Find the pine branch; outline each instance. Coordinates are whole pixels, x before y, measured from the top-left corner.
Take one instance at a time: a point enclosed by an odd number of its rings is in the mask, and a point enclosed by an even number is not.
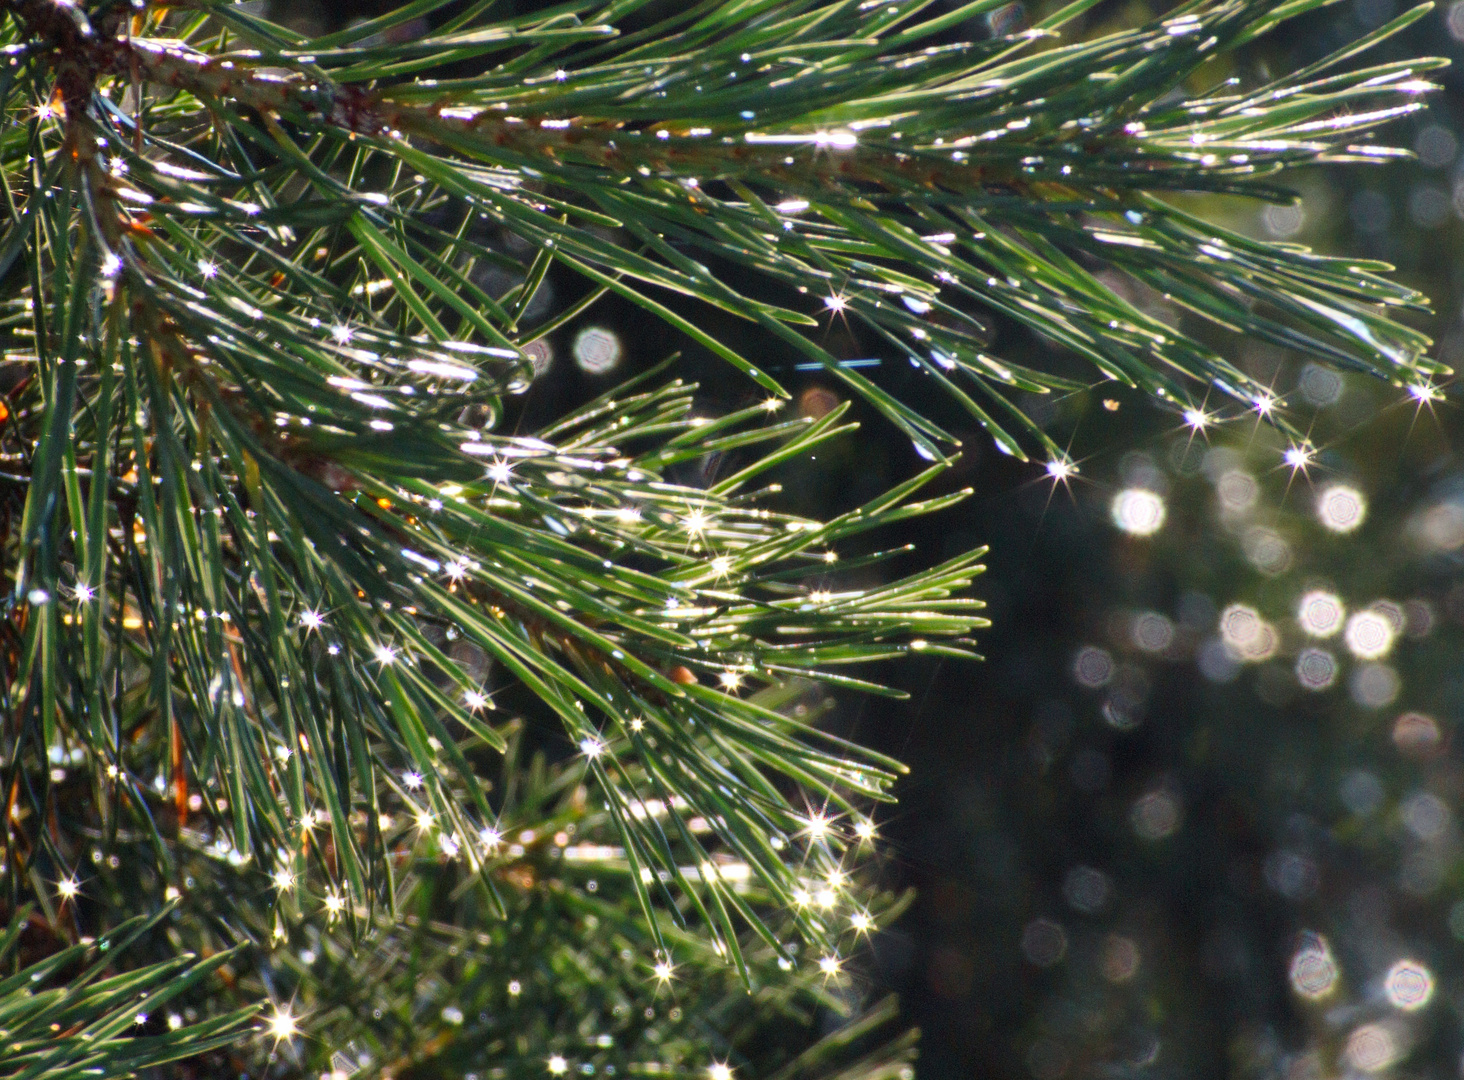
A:
[[[1316,5],[1233,5],[1188,11],[1146,29],[1034,52],[1064,19],[1012,39],[917,49],[949,21],[841,7],[772,25],[728,12],[617,54],[612,25],[578,21],[579,4],[524,25],[489,26],[398,46],[288,42],[227,4],[202,4],[258,50],[227,57],[181,43],[95,34],[64,45],[92,83],[108,74],[175,91],[238,123],[260,152],[294,158],[327,204],[363,206],[362,217],[393,222],[391,193],[361,192],[308,162],[311,139],[333,154],[352,142],[399,161],[580,271],[628,280],[618,290],[654,305],[643,287],[691,296],[751,319],[867,395],[931,451],[941,431],[791,331],[817,314],[754,303],[678,250],[680,244],[723,257],[868,323],[945,387],[1012,452],[1022,452],[1004,425],[1022,420],[995,392],[1003,385],[1045,390],[1054,384],[1040,372],[1018,373],[982,351],[981,309],[1016,319],[1093,362],[1104,375],[1147,387],[1185,405],[1211,385],[1251,406],[1270,394],[1210,349],[1122,302],[1081,265],[1084,259],[1113,265],[1205,320],[1357,367],[1413,379],[1443,372],[1423,355],[1428,340],[1373,310],[1374,305],[1420,307],[1420,298],[1377,277],[1374,268],[1229,236],[1153,198],[1162,191],[1221,191],[1284,198],[1265,178],[1310,161],[1387,159],[1391,152],[1351,141],[1370,128],[1416,109],[1432,60],[1317,77],[1360,50],[1351,46],[1297,76],[1245,93],[1218,91],[1175,101],[1171,92],[1208,61]],[[521,52],[546,58],[536,72],[509,58],[476,77],[439,81],[407,78],[422,68]],[[239,220],[238,209],[181,181],[166,185],[188,214]],[[636,257],[596,241],[585,226],[598,221],[633,230],[645,246]],[[387,273],[413,275],[410,253],[373,251]],[[772,392],[779,383],[724,347],[720,351]],[[1425,4],[1369,37],[1372,45],[1426,13]],[[1252,301],[1273,303],[1285,319],[1256,314]],[[673,92],[689,86],[683,106],[667,104]]]
[[[226,952],[200,962],[190,955],[120,974],[106,974],[119,953],[158,921],[156,916],[131,919],[97,941],[67,947],[0,977],[0,1076],[10,1080],[71,1080],[100,1075],[119,1078],[135,1075],[138,1071],[207,1052],[234,1042],[257,1010],[247,1007],[191,1024],[170,1024],[165,1034],[139,1034],[149,1014],[206,981],[232,957]],[[21,911],[0,936],[0,964],[12,967],[27,927],[29,912]]]
[[[970,658],[981,605],[967,596],[981,552],[867,586],[839,585],[839,559],[890,570],[856,538],[964,498],[939,487],[956,455],[942,426],[817,343],[824,317],[857,319],[1014,453],[1038,444],[1067,465],[1007,395],[1072,387],[1055,355],[1023,368],[988,352],[989,321],[1001,317],[1211,423],[1211,388],[1283,425],[1280,402],[1201,338],[1208,324],[1423,387],[1444,370],[1394,314],[1424,306],[1378,266],[1228,234],[1174,204],[1177,191],[1284,197],[1273,178],[1305,163],[1385,159],[1362,135],[1416,108],[1435,60],[1330,74],[1355,48],[1270,85],[1189,91],[1207,64],[1320,1],[1196,4],[1152,25],[1067,44],[1055,39],[1083,2],[1014,37],[959,43],[947,33],[983,5],[927,17],[927,5],[705,0],[633,35],[613,30],[640,3],[569,3],[542,14],[495,22],[478,5],[419,42],[383,45],[370,37],[442,6],[423,0],[357,29],[308,42],[222,1],[151,7],[0,0],[4,133],[3,325],[24,378],[8,397],[7,460],[23,464],[2,541],[13,577],[0,624],[0,779],[5,783],[7,886],[73,865],[84,830],[125,831],[156,881],[180,882],[181,842],[197,822],[288,912],[293,881],[328,880],[337,906],[365,926],[400,903],[395,850],[406,828],[462,858],[485,898],[495,896],[496,815],[483,763],[508,745],[493,695],[520,694],[534,723],[559,725],[602,804],[652,948],[667,950],[671,925],[704,926],[747,981],[769,957],[791,957],[785,919],[815,948],[833,948],[833,931],[806,902],[808,874],[838,874],[900,766],[827,735],[784,706],[802,678],[863,692],[888,692],[846,668],[917,652]],[[532,436],[507,434],[503,416],[532,381],[533,303],[550,279],[573,285],[571,313],[620,296],[731,365],[769,400],[707,419],[682,381],[626,386]],[[818,521],[777,504],[779,469],[854,431],[842,407],[819,419],[779,420],[782,356],[819,366],[905,431],[936,465],[855,509]],[[1113,270],[1189,315],[1175,327],[1115,294],[1100,273]],[[706,310],[730,313],[761,332],[771,364],[701,326]],[[719,454],[734,462],[721,481],[678,482],[678,469]],[[767,901],[755,903],[714,869],[720,856],[746,867]],[[75,763],[81,782],[54,779],[53,753]],[[1428,10],[1420,7],[1372,36],[1374,43]],[[485,263],[517,280],[495,288]]]
[[[364,1080],[374,1076],[543,1076],[549,1069],[704,1077],[720,1063],[741,1076],[892,1078],[914,1057],[912,1037],[885,1042],[898,1016],[891,1000],[863,1009],[862,955],[868,936],[898,917],[908,899],[875,894],[854,885],[855,863],[846,862],[842,881],[806,873],[804,907],[828,925],[837,951],[823,954],[800,946],[797,923],[766,892],[748,867],[722,852],[715,869],[744,902],[760,910],[787,948],[779,951],[746,932],[740,942],[749,972],[745,983],[703,932],[679,925],[669,910],[656,914],[667,949],[661,953],[634,900],[630,869],[611,814],[585,786],[582,766],[549,764],[525,750],[522,727],[515,729],[496,776],[503,784],[490,869],[497,911],[462,858],[439,838],[414,839],[411,818],[393,841],[397,907],[395,915],[353,907],[325,873],[314,870],[289,882],[280,909],[236,902],[253,885],[253,869],[224,860],[202,836],[190,834],[178,846],[192,885],[188,902],[203,915],[173,930],[195,947],[214,948],[235,935],[253,943],[233,952],[231,988],[205,1004],[272,998],[283,1028],[298,1027],[305,1037],[255,1039],[234,1049],[234,1069],[264,1069],[266,1054],[306,1076],[337,1070]],[[689,806],[650,803],[639,812],[669,829],[672,817],[702,836],[709,827]],[[835,1016],[841,1026],[821,1040],[809,1029]],[[806,684],[799,699],[817,710],[818,693]],[[185,997],[169,1008],[203,1004]]]

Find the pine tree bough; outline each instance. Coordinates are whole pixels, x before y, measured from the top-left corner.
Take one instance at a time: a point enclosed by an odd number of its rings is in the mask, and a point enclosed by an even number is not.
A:
[[[877,530],[957,503],[964,490],[911,501],[945,476],[958,444],[943,423],[831,355],[820,342],[827,318],[854,319],[1010,452],[1063,455],[1009,395],[1081,388],[1083,364],[1213,421],[1251,411],[1285,427],[1283,404],[1225,355],[1225,335],[1245,334],[1390,379],[1432,387],[1427,338],[1392,317],[1425,304],[1376,263],[1327,257],[1224,230],[1179,207],[1181,191],[1287,197],[1272,178],[1305,163],[1389,158],[1365,133],[1416,108],[1435,60],[1346,69],[1356,46],[1271,84],[1202,83],[1206,64],[1322,1],[1192,3],[1151,25],[1075,42],[1058,35],[1092,5],[1082,0],[1021,33],[967,42],[958,30],[993,2],[926,17],[927,3],[704,2],[622,33],[645,4],[577,2],[508,20],[430,0],[309,42],[224,1],[162,5],[0,0],[0,174],[8,217],[0,234],[1,552],[8,580],[0,624],[0,776],[7,792],[3,887],[10,908],[68,874],[98,836],[159,890],[202,879],[270,892],[272,903],[230,925],[261,957],[312,918],[396,957],[405,947],[399,905],[425,897],[528,919],[554,854],[505,840],[505,819],[540,843],[555,816],[609,842],[574,846],[619,883],[618,928],[669,972],[675,951],[728,961],[752,985],[803,957],[797,993],[813,995],[875,918],[839,892],[900,765],[821,731],[804,697],[811,685],[890,694],[845,668],[912,654],[972,657],[980,550],[901,576]],[[745,375],[751,400],[709,416],[694,386],[654,370],[527,436],[506,434],[506,400],[530,387],[534,346],[612,294],[639,307]],[[800,516],[779,494],[782,469],[853,431],[846,402],[820,416],[779,417],[793,359],[863,398],[935,463],[926,471],[827,521]],[[559,724],[578,753],[527,796],[487,779],[522,731],[498,695],[537,733]],[[1029,329],[1049,344],[1028,367],[987,351],[994,318]],[[709,308],[742,319],[771,363],[702,328]],[[44,909],[56,933],[81,934],[72,895]],[[558,315],[532,314],[549,281],[574,297]],[[612,919],[587,893],[568,891],[553,902]],[[479,887],[434,893],[442,863]],[[343,947],[329,962],[356,983],[363,961]],[[1425,5],[1370,35],[1371,45],[1420,17]],[[441,25],[412,41],[398,32],[428,15]],[[896,1076],[904,1050],[859,1075]],[[730,463],[722,477],[693,470],[714,457]]]

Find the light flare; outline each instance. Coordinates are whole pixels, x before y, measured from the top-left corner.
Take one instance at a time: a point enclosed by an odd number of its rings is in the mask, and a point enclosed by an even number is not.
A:
[[[274,1038],[276,1043],[294,1038],[299,1032],[298,1020],[287,1007],[283,1008],[277,1006],[266,1022],[266,1030]]]
[[[1046,463],[1045,468],[1047,475],[1055,481],[1061,483],[1065,483],[1079,471],[1076,464],[1064,457],[1062,458],[1053,458]]]
[[[1216,417],[1202,409],[1193,407],[1183,411],[1183,418],[1186,424],[1193,432],[1198,433],[1202,432],[1215,422]]]
[[[1309,443],[1305,443],[1295,444],[1288,447],[1283,455],[1284,462],[1292,471],[1305,473],[1313,463],[1317,452]]]

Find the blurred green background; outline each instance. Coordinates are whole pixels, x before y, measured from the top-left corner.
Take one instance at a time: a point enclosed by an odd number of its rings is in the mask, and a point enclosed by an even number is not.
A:
[[[910,914],[878,935],[862,965],[868,989],[895,988],[910,1020],[924,1029],[920,1076],[1018,1078],[1464,1076],[1464,739],[1464,462],[1454,449],[1464,428],[1457,401],[1336,372],[1267,345],[1230,339],[1225,350],[1273,389],[1318,451],[1305,470],[1287,465],[1285,440],[1249,415],[1200,429],[1111,382],[1059,401],[1032,397],[1022,404],[1080,464],[1069,484],[1056,484],[1039,463],[1003,457],[978,430],[962,430],[966,454],[942,487],[975,487],[969,502],[890,541],[915,542],[914,566],[984,543],[992,547],[981,589],[993,620],[980,666],[931,661],[881,673],[911,692],[906,703],[840,698],[832,723],[911,765],[877,871],[888,885],[919,889]],[[1417,160],[1295,173],[1293,207],[1209,198],[1194,205],[1232,228],[1325,251],[1387,260],[1435,302],[1425,326],[1444,361],[1464,367],[1464,72],[1445,72],[1427,109],[1389,127],[1382,141],[1414,149]],[[681,347],[712,412],[759,398],[721,365],[633,310],[607,303],[544,342],[541,372],[514,422],[524,430]],[[863,410],[864,432],[788,472],[786,497],[806,512],[835,512],[919,467],[910,445]],[[1394,0],[1343,0],[1259,43],[1236,69],[1206,74],[1251,83],[1310,62],[1400,13]],[[755,352],[795,390],[797,409],[818,415],[839,401],[835,387],[730,322],[696,310],[700,324]],[[1442,7],[1362,60],[1464,55],[1464,2]],[[909,399],[922,398],[919,373],[893,365],[857,327],[833,323],[830,346]],[[293,1],[272,12],[306,30],[369,13],[365,4]],[[1078,34],[1138,24],[1167,8],[1111,1],[1092,10]],[[1043,13],[1015,2],[957,34],[1011,33]],[[995,320],[993,350],[1015,358],[1048,347]],[[933,393],[921,403],[955,431],[964,421]],[[574,298],[551,276],[541,314]],[[1180,319],[1152,297],[1131,296],[1166,319]]]

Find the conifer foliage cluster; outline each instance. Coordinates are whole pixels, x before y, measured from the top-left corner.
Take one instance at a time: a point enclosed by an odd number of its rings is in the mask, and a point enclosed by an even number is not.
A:
[[[420,0],[310,39],[227,0],[0,0],[0,334],[0,802],[0,1077],[182,1075],[907,1077],[914,1043],[856,993],[860,945],[900,908],[863,876],[900,764],[833,735],[818,722],[830,695],[888,694],[869,665],[912,654],[976,657],[978,549],[945,560],[880,547],[880,529],[960,501],[943,478],[961,451],[942,416],[969,416],[1003,449],[1066,477],[1074,467],[1015,400],[1116,378],[1200,418],[1252,414],[1291,433],[1281,402],[1226,357],[1239,334],[1414,386],[1442,375],[1424,337],[1395,318],[1425,302],[1371,264],[1225,231],[1184,209],[1194,191],[1286,200],[1280,173],[1311,162],[1388,160],[1371,129],[1417,108],[1435,61],[1359,67],[1353,56],[1420,16],[1418,8],[1327,60],[1262,86],[1225,78],[1226,57],[1324,0],[1186,2],[1153,24],[1087,39],[1068,33],[1095,0],[1079,0],[1014,33],[971,33],[996,3],[831,0],[574,0],[515,15],[489,0]],[[632,306],[728,367],[740,400],[711,409],[674,355],[531,431],[518,421],[547,337],[611,301]],[[853,403],[912,442],[929,467],[826,520],[807,516],[779,483],[790,464],[856,432]],[[824,347],[830,320],[854,321],[936,392],[913,402]],[[849,400],[813,416],[787,406],[792,369],[815,370]],[[1046,343],[1029,366],[988,351],[998,318]],[[1104,284],[1113,272],[1183,316],[1165,319]],[[847,1019],[820,1039],[811,1021],[832,1010]]]

